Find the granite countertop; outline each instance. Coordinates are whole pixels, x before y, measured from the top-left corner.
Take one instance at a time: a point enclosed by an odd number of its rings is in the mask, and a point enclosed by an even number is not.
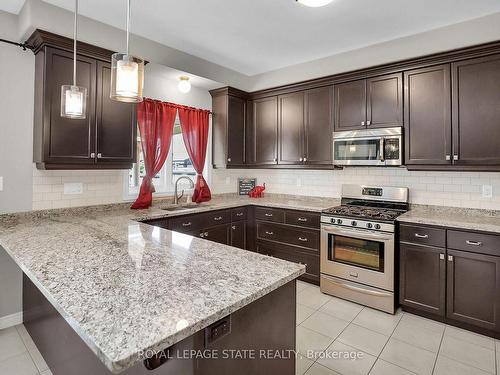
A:
[[[155,207],[145,210],[131,211],[126,204],[83,208],[41,211],[0,216],[0,244],[106,366],[117,374],[139,362],[138,353],[149,349],[162,350],[293,280],[305,272],[305,266],[293,263],[151,226],[137,221],[251,204],[316,211],[338,204],[339,200],[331,199],[269,195],[261,200],[232,196],[215,196],[212,201],[193,210],[178,212],[168,212]]]
[[[500,233],[500,211],[492,210],[473,209],[435,206],[416,205],[412,205],[409,211],[396,219],[400,222],[406,222],[420,224],[424,224],[461,229],[482,231],[496,233]]]

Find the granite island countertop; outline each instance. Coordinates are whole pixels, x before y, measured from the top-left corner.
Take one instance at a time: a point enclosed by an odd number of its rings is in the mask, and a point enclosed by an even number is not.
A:
[[[0,244],[99,358],[113,372],[118,373],[139,362],[138,353],[147,350],[163,350],[298,277],[305,272],[305,266],[197,238],[144,224],[141,220],[159,218],[252,204],[265,206],[317,211],[338,204],[338,200],[332,199],[269,195],[263,199],[229,196],[216,197],[209,203],[188,211],[168,212],[155,207],[145,210],[131,211],[127,204],[58,210],[50,210],[0,216]]]
[[[397,221],[405,223],[424,224],[452,228],[487,232],[500,233],[500,211],[492,210],[462,208],[418,205],[412,205],[409,211],[397,218]]]

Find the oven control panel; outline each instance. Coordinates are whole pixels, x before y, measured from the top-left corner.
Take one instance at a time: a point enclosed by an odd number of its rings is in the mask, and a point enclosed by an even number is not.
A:
[[[321,223],[326,224],[344,227],[356,228],[369,230],[376,231],[380,231],[385,232],[394,233],[394,224],[371,221],[361,220],[343,217],[337,217],[326,215],[321,215]]]

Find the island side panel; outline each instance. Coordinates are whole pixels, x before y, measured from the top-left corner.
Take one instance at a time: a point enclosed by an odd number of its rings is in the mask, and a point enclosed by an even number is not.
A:
[[[185,350],[218,350],[221,356],[228,350],[251,350],[259,357],[262,350],[279,351],[278,355],[295,349],[295,340],[296,310],[295,306],[296,292],[296,281],[294,280],[252,303],[231,314],[231,333],[205,346],[205,328],[171,347],[170,353],[181,353]],[[24,324],[54,375],[107,375],[111,373],[31,281],[25,274],[23,280],[23,302]],[[254,360],[234,359],[205,360],[195,359],[171,359],[157,369],[150,371],[145,368],[142,361],[120,374],[127,375],[207,375],[227,373],[249,374],[295,374],[295,357],[291,356],[284,359],[271,359],[259,358]]]

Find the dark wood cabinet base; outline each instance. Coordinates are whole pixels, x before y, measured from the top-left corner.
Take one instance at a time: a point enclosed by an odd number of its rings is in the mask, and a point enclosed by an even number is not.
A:
[[[186,350],[254,350],[258,353],[262,350],[280,351],[285,352],[295,350],[296,328],[296,282],[292,281],[230,315],[231,332],[210,343],[205,343],[205,328],[171,347],[170,353]],[[107,375],[112,374],[102,363],[25,274],[23,280],[23,303],[24,323],[29,333],[54,375]],[[223,359],[213,360],[181,359],[175,358],[168,359],[164,364],[153,370],[148,370],[142,362],[122,372],[123,375],[181,375],[200,375],[237,374],[241,375],[262,374],[278,374],[293,375],[295,371],[295,359],[293,355],[288,358],[278,359],[261,359],[257,354],[257,359]]]

